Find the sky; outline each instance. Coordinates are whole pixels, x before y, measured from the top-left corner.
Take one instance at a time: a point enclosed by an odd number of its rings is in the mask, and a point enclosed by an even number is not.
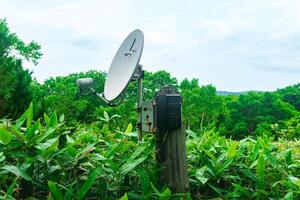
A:
[[[5,18],[12,32],[16,32],[20,38],[27,42],[33,40],[42,45],[43,56],[36,67],[27,62],[25,67],[33,71],[33,75],[40,82],[52,77],[59,76],[91,70],[107,71],[114,55],[121,43],[132,30],[139,28],[144,32],[145,40],[143,55],[140,62],[143,66],[144,70],[154,72],[160,70],[166,70],[179,80],[197,78],[201,85],[212,84],[219,90],[232,91],[246,91],[250,90],[271,91],[300,82],[300,0],[163,0],[158,1],[130,0],[112,0],[108,1],[100,0],[0,0],[0,18]]]

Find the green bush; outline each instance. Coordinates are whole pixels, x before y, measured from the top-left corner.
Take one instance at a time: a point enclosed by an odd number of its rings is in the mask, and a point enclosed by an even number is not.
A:
[[[154,141],[152,135],[146,135],[143,142],[137,142],[137,137],[130,123],[124,131],[112,131],[108,124],[114,118],[105,113],[101,120],[105,122],[100,127],[98,123],[89,125],[76,124],[73,128],[64,124],[64,115],[58,116],[55,111],[50,115],[45,114],[42,119],[33,120],[33,108],[32,103],[24,114],[14,122],[3,119],[0,126],[0,194],[2,199],[16,199],[32,197],[30,199],[81,199],[95,197],[102,199],[127,199],[169,199],[175,197],[167,187],[157,189],[157,170],[154,155]],[[193,199],[208,199],[212,198],[231,199],[300,199],[300,141],[289,141],[279,138],[276,142],[267,137],[260,137],[256,140],[248,137],[240,141],[231,140],[219,135],[212,130],[203,132],[201,136],[188,129],[187,154],[189,168],[190,194]]]

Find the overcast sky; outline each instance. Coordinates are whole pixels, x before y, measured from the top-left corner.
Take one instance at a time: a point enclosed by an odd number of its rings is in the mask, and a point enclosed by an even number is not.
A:
[[[144,32],[145,38],[144,50],[141,61],[145,70],[151,71],[164,70],[169,72],[179,80],[186,78],[198,78],[201,84],[214,84],[218,90],[238,91],[253,90],[273,90],[299,82],[300,78],[300,0],[196,0],[192,1],[184,0],[180,1],[170,0],[166,1],[118,0],[63,0],[28,0],[24,1],[10,0],[0,0],[0,18],[6,18],[9,26],[22,39],[26,41],[34,40],[41,44],[44,55],[37,66],[25,66],[33,71],[35,77],[41,82],[51,76],[60,76],[92,69],[107,71],[114,55],[122,41],[132,30],[139,28]]]

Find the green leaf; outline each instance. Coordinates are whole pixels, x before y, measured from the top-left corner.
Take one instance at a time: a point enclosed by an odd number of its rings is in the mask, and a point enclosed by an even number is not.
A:
[[[290,149],[286,152],[285,157],[286,162],[288,165],[292,164],[292,150]]]
[[[129,123],[125,131],[125,133],[131,133],[132,132],[132,128],[133,128],[131,123]]]
[[[140,168],[137,172],[140,178],[141,185],[143,190],[144,196],[148,195],[150,192],[151,187],[150,182],[149,176],[146,171],[142,168]]]
[[[55,183],[56,182],[48,181],[48,182],[48,186],[51,193],[51,194],[55,200],[60,200],[64,199],[64,197],[61,192],[59,188],[58,189]]]
[[[296,185],[300,188],[300,179],[296,177],[290,176],[288,177],[291,182]]]
[[[72,187],[70,187],[65,194],[64,199],[64,200],[68,200],[71,199],[72,195],[73,195],[73,191]]]
[[[237,151],[236,151],[239,144],[237,141],[232,141],[230,144],[230,145],[227,152],[228,157],[231,158],[235,156]]]
[[[148,155],[146,155],[144,156],[132,161],[133,162],[127,162],[123,165],[122,165],[121,169],[121,173],[125,175],[126,174],[132,170],[141,163],[148,158]]]
[[[264,178],[265,172],[265,159],[263,155],[261,154],[260,154],[258,159],[257,168],[257,177],[260,178]]]
[[[40,119],[39,119],[34,123],[34,127],[33,125],[28,131],[27,129],[26,136],[26,140],[30,140],[34,135],[35,131],[37,130],[40,125]]]
[[[216,175],[218,175],[222,173],[231,165],[234,160],[234,158],[230,158],[228,159],[222,164],[218,164],[216,168]]]
[[[50,121],[50,126],[52,127],[56,127],[58,124],[58,119],[57,114],[55,111],[51,114]]]
[[[33,117],[33,104],[31,101],[29,108],[28,107],[26,114],[27,112],[26,116],[27,120],[26,121],[26,128],[29,129],[32,123]]]
[[[15,136],[16,136],[17,139],[23,143],[26,143],[27,141],[24,135],[13,125],[13,126],[10,127],[10,128]]]
[[[108,122],[110,118],[109,117],[108,113],[105,111],[103,112],[106,123],[107,122]]]
[[[165,200],[170,199],[172,194],[171,193],[170,189],[168,188],[167,188],[161,193],[160,198],[161,200]]]
[[[254,146],[252,153],[251,157],[252,155],[252,161],[256,160],[257,156],[258,156],[260,147],[260,143],[257,141]]]
[[[13,191],[15,188],[18,178],[15,178],[14,180],[9,187],[7,191],[7,195],[10,196],[12,196],[13,192]]]
[[[7,165],[0,168],[8,171],[14,174],[19,177],[19,176],[25,179],[26,180],[32,180],[32,178],[24,171],[12,165]]]
[[[128,197],[126,192],[119,200],[128,200]]]
[[[4,161],[5,159],[5,155],[4,157],[3,152],[0,152],[0,162]]]
[[[208,179],[204,177],[204,174],[207,169],[207,166],[203,166],[202,168],[196,170],[196,179],[202,183],[204,185],[208,180]]]
[[[0,126],[0,142],[4,144],[5,145],[6,145],[11,141],[12,137],[12,135],[10,131],[9,132],[5,126]]]
[[[25,121],[27,117],[27,112],[26,110],[18,120],[16,120],[15,127],[17,129],[18,129],[22,126]]]
[[[288,192],[284,197],[283,199],[286,200],[293,200],[294,199],[293,196],[293,192]]]
[[[40,143],[35,146],[37,149],[41,150],[41,154],[44,159],[47,159],[51,153],[52,153],[57,149],[59,142],[59,137],[58,137],[48,140],[44,143]]]
[[[95,169],[91,174],[90,174],[88,178],[80,189],[79,194],[79,199],[83,199],[88,191],[92,186],[97,178],[97,177],[100,172],[100,168]]]
[[[59,123],[63,123],[65,118],[65,117],[64,113],[60,115],[59,119]]]
[[[44,120],[47,126],[50,127],[50,120],[49,116],[45,113],[44,114]]]
[[[35,146],[36,148],[43,151],[50,147],[51,146],[55,143],[56,143],[56,140],[57,142],[59,137],[55,137],[57,138],[53,138],[48,140],[44,143],[40,143]]]
[[[40,134],[35,136],[30,140],[30,144],[37,143],[43,142],[42,141],[50,136],[56,131],[57,127],[53,128],[54,127],[50,127],[45,133],[40,133]]]

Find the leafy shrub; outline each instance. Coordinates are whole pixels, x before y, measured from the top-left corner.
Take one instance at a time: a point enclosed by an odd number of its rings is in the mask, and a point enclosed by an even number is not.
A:
[[[76,124],[73,128],[64,124],[64,115],[58,116],[55,111],[50,115],[45,114],[42,119],[33,120],[33,108],[32,103],[24,114],[14,122],[4,119],[0,121],[0,199],[18,199],[31,197],[31,199],[83,199],[87,198],[112,199],[162,199],[180,198],[177,194],[172,194],[168,188],[157,189],[157,170],[154,155],[154,141],[152,135],[146,135],[143,142],[137,142],[137,137],[130,123],[124,131],[112,131],[106,123],[100,128],[98,123],[89,125]],[[277,199],[300,199],[300,145],[299,141],[288,141],[279,138],[276,142],[266,136],[260,137],[256,140],[248,137],[240,141],[231,140],[219,135],[212,130],[203,132],[199,135],[188,129],[187,152],[191,198],[196,199],[208,199],[212,198],[231,199],[264,199],[268,198]],[[111,117],[106,112],[101,120],[108,123],[116,117]]]

